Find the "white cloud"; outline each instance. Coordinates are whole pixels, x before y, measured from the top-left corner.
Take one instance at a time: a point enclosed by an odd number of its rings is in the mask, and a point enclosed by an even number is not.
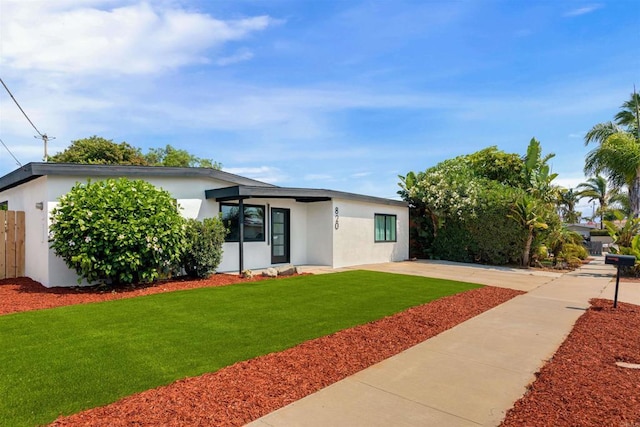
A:
[[[564,16],[569,17],[579,16],[587,14],[595,11],[603,7],[601,4],[591,4],[593,5],[589,5],[571,10],[565,13]]]
[[[242,39],[258,31],[264,30],[275,21],[267,16],[258,16],[235,20],[219,20],[207,14],[188,11],[174,7],[166,7],[159,3],[136,2],[106,9],[113,1],[93,1],[94,6],[68,6],[68,2],[7,1],[2,10],[2,63],[8,67],[24,70],[39,70],[62,73],[85,74],[107,73],[116,74],[150,74],[187,65],[210,62],[208,50],[219,47],[228,42]]]
[[[369,176],[373,173],[369,172],[358,172],[360,173],[355,173],[351,175],[351,177],[356,178],[362,178],[368,176]]]
[[[245,49],[243,49],[230,56],[224,57],[219,58],[216,62],[217,65],[222,66],[232,65],[233,64],[246,61],[252,59],[254,55],[253,53]]]

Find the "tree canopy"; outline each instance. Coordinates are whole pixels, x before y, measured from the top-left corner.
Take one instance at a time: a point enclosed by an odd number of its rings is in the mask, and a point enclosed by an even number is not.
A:
[[[139,149],[132,146],[125,142],[117,143],[95,135],[87,138],[72,141],[71,145],[65,150],[48,158],[49,161],[55,163],[72,163],[95,164],[114,165],[118,164],[123,165],[147,165],[147,162]]]
[[[209,159],[200,158],[191,154],[185,150],[173,148],[170,144],[163,148],[153,148],[144,156],[149,165],[156,166],[179,167],[201,167],[218,169],[222,168],[220,164]]]
[[[422,172],[412,172],[400,177],[400,194],[410,205],[411,226],[410,231],[410,251],[413,256],[468,262],[476,262],[494,264],[523,263],[528,266],[531,250],[541,245],[545,230],[561,228],[561,222],[554,205],[558,198],[558,188],[551,183],[557,175],[550,172],[548,161],[553,155],[543,156],[540,143],[535,138],[530,141],[527,152],[524,156],[503,152],[494,147],[489,147],[472,154],[446,160]]]
[[[627,102],[623,103],[615,117],[615,121],[596,124],[585,136],[585,144],[594,143],[598,144],[586,157],[584,172],[588,175],[596,174],[604,174],[616,189],[627,185],[632,217],[640,216],[640,135],[638,125],[640,118],[640,95],[634,93]]]
[[[200,158],[182,149],[177,149],[168,144],[163,148],[151,148],[146,155],[139,149],[125,142],[118,143],[95,135],[90,137],[72,141],[70,146],[63,151],[49,158],[50,163],[71,163],[117,165],[165,166],[170,167],[201,167],[217,169],[221,169],[221,164],[210,159]]]

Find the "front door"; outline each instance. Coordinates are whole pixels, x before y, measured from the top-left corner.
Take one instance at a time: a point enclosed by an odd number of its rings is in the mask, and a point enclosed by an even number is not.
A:
[[[289,224],[290,210],[281,208],[271,208],[271,264],[290,263],[290,241],[289,232],[290,226]]]

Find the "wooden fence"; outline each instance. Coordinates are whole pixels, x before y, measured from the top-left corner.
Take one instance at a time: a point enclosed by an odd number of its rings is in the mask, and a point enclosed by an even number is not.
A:
[[[25,213],[21,211],[0,211],[0,279],[20,277],[24,276],[25,272]]]

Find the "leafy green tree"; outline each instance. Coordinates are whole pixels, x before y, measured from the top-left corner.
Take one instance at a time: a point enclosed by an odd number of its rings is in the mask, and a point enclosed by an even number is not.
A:
[[[494,146],[492,146],[467,156],[466,159],[472,170],[475,176],[482,177],[492,181],[496,181],[502,184],[514,187],[520,187],[524,185],[523,174],[524,164],[521,157],[517,154],[513,153],[509,153],[499,150]]]
[[[585,136],[585,145],[595,143],[600,144],[587,154],[585,165],[585,174],[605,174],[613,186],[619,188],[627,185],[631,211],[633,217],[640,215],[640,137],[638,125],[640,118],[640,96],[634,93],[629,101],[625,102],[621,107],[621,111],[615,116],[615,122],[608,122],[595,125]]]
[[[211,168],[219,170],[221,169],[221,165],[213,160],[201,158],[191,154],[185,150],[173,148],[171,145],[167,145],[163,148],[150,149],[145,158],[149,165],[155,166],[178,167],[198,167]]]
[[[51,218],[51,246],[70,268],[76,271],[80,277],[91,283],[98,281],[114,286],[123,284],[153,281],[179,264],[185,244],[184,220],[179,214],[175,202],[170,194],[144,181],[121,178],[102,181],[75,184],[71,191],[59,199],[59,205],[53,210]]]
[[[117,143],[95,135],[90,137],[73,141],[69,147],[62,152],[50,157],[48,161],[56,163],[70,163],[116,165],[129,165],[179,167],[200,167],[221,170],[221,164],[210,159],[200,158],[182,149],[176,149],[170,145],[163,148],[153,148],[144,156],[140,149],[132,146],[125,142]]]
[[[48,158],[49,161],[55,163],[80,163],[84,164],[125,165],[147,165],[147,162],[139,150],[125,142],[117,143],[95,135],[87,138],[72,141],[70,146],[64,151]]]

